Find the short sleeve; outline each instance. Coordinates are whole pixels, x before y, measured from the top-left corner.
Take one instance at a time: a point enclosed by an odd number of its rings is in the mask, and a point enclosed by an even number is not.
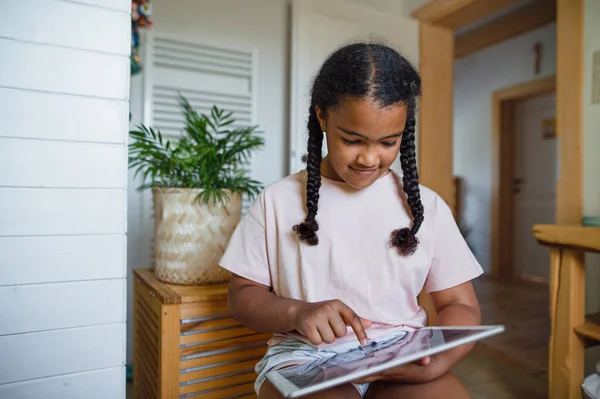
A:
[[[233,273],[245,278],[266,286],[271,286],[271,280],[267,252],[267,243],[265,225],[263,195],[259,195],[256,201],[244,216],[234,231],[226,249],[219,263],[219,265]]]
[[[433,256],[428,275],[425,284],[425,288],[427,292],[432,292],[444,290],[462,284],[475,278],[482,274],[483,270],[470,249],[461,233],[449,207],[440,197],[436,196],[433,216],[435,221],[434,228],[434,245]]]

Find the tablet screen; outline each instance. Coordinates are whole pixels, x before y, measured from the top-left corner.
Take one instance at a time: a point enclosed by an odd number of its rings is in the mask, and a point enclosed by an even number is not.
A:
[[[414,331],[403,332],[387,339],[375,341],[368,345],[356,348],[347,352],[337,354],[327,360],[313,362],[277,371],[278,376],[277,380],[281,381],[281,377],[294,385],[294,390],[300,390],[358,373],[362,376],[371,374],[367,371],[376,368],[377,372],[387,368],[416,361],[428,352],[436,352],[450,348],[455,343],[468,342],[483,336],[492,335],[492,327],[479,327],[424,328]],[[289,389],[292,385],[285,383]]]

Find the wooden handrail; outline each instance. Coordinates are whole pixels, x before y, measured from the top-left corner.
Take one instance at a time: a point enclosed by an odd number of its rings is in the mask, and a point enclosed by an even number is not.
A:
[[[540,244],[547,246],[567,248],[572,250],[585,252],[600,253],[600,228],[594,227],[559,225],[533,225],[533,234]]]

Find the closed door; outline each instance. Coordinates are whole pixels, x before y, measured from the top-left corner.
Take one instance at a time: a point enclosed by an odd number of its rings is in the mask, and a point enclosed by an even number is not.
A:
[[[291,81],[290,168],[291,174],[306,167],[307,129],[306,127],[310,102],[310,87],[315,74],[328,55],[338,47],[356,40],[381,39],[398,50],[418,68],[419,42],[418,23],[414,20],[405,17],[388,15],[373,8],[359,5],[340,0],[294,0],[292,12],[292,68]],[[326,149],[324,144],[324,154]]]
[[[555,93],[518,101],[515,105],[515,144],[513,197],[514,201],[513,229],[513,270],[516,275],[537,280],[548,281],[549,249],[538,244],[532,234],[532,225],[537,224],[555,224],[557,161],[557,139],[554,135],[551,121],[555,119]]]

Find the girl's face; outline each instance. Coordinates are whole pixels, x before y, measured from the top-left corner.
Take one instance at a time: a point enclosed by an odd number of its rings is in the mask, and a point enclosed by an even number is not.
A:
[[[328,110],[327,115],[317,105],[316,112],[321,128],[326,134],[328,154],[323,163],[322,172],[325,177],[345,182],[354,188],[361,189],[369,186],[380,177],[388,172],[389,168],[398,156],[402,134],[407,120],[407,108],[405,104],[400,103],[381,108],[375,101],[368,99],[347,99],[339,107]]]

